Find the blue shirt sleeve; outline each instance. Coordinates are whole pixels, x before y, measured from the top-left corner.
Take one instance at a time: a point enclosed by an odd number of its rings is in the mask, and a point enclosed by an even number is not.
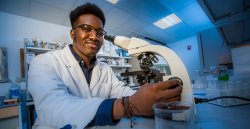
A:
[[[102,102],[98,109],[96,114],[94,118],[88,125],[89,126],[98,126],[109,125],[113,125],[119,122],[119,120],[115,120],[111,119],[113,118],[113,107],[114,101],[117,99],[113,99],[114,98],[110,99],[107,99]]]

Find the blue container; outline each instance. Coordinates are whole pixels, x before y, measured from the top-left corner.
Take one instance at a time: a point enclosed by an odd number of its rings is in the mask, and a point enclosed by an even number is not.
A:
[[[20,89],[19,85],[15,84],[14,84],[10,87],[9,91],[9,95],[10,99],[19,99],[20,95]]]

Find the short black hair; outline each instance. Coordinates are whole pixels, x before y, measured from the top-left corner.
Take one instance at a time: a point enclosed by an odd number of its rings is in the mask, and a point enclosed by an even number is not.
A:
[[[74,24],[79,17],[84,14],[92,14],[99,18],[102,22],[104,27],[105,23],[105,17],[103,12],[97,5],[89,3],[88,1],[87,3],[80,6],[79,6],[70,12],[70,19],[72,29],[74,26]]]

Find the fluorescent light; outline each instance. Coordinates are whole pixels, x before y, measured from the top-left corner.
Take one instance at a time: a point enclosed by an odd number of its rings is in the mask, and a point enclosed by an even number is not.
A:
[[[181,22],[181,19],[174,14],[171,14],[167,16],[158,21],[157,21],[154,23],[153,24],[158,27],[162,29],[165,29]]]
[[[105,0],[113,4],[115,4],[120,0]]]
[[[179,24],[177,23],[181,22],[181,19],[174,14],[170,14],[172,15],[167,16],[167,19],[174,24]]]
[[[169,25],[165,22],[162,20],[160,20],[156,22],[155,21],[154,25],[162,29],[166,29],[167,28],[171,26]]]

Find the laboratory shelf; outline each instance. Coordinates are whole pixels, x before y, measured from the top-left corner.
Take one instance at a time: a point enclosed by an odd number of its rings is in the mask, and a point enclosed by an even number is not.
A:
[[[118,58],[131,59],[131,57],[125,57],[114,55],[109,55],[101,54],[97,54],[97,57],[100,58]]]
[[[25,49],[29,52],[33,52],[38,54],[45,53],[46,52],[56,50],[54,49],[50,49],[42,48],[32,47],[28,47]]]
[[[131,65],[109,65],[110,67],[117,68],[129,68],[133,66]]]

